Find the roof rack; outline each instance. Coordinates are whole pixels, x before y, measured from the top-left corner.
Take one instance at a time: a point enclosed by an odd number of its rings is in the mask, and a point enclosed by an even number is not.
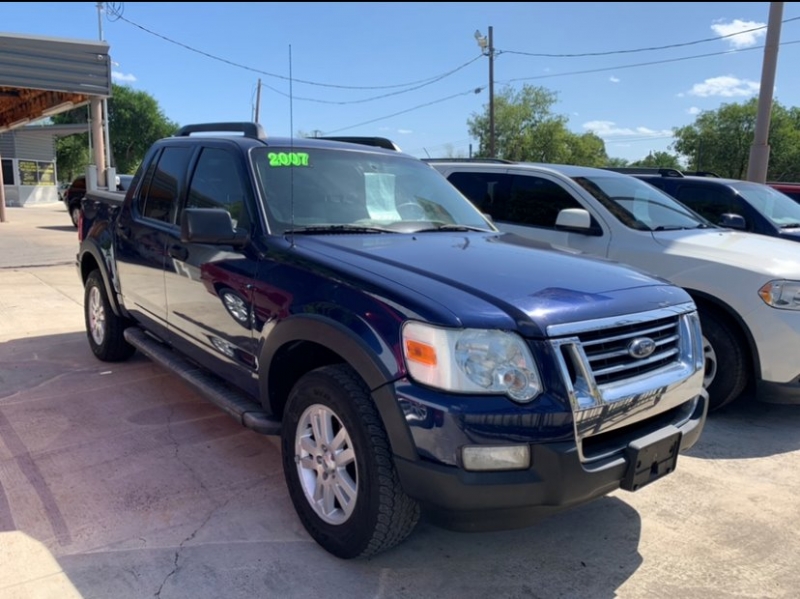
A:
[[[696,176],[716,178],[721,178],[720,175],[710,171],[683,171],[683,174],[687,176]]]
[[[654,174],[666,177],[683,177],[684,173],[674,168],[660,167],[602,167],[606,170],[627,174]]]
[[[186,125],[178,129],[174,136],[178,137],[185,136],[189,136],[194,133],[242,133],[245,137],[262,140],[267,138],[266,134],[263,128],[260,124],[252,122],[221,122],[219,123],[209,123]]]
[[[515,161],[497,158],[421,158],[425,162],[463,162],[492,163],[515,164]]]
[[[398,151],[401,151],[400,147],[390,140],[383,137],[353,136],[321,136],[312,138],[325,140],[345,142],[371,146]]]

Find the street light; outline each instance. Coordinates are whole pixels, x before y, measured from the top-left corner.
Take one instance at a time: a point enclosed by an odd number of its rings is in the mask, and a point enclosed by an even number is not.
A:
[[[493,34],[493,26],[488,26],[488,38],[482,35],[479,29],[475,31],[474,36],[483,54],[489,57],[489,150],[490,158],[495,158],[495,135],[494,112],[494,86],[493,65],[494,57]]]

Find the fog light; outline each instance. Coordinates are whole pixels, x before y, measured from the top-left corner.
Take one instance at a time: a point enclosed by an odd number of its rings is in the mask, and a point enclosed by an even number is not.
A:
[[[466,446],[462,448],[462,462],[466,470],[475,471],[496,471],[526,469],[530,467],[530,449],[528,445],[497,446],[481,446]]]

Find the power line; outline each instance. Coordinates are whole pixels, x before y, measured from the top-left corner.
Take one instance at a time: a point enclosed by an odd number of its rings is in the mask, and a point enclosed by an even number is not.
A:
[[[663,50],[690,46],[729,38],[744,34],[766,29],[767,25],[757,27],[729,34],[686,42],[665,45],[622,50],[566,54],[536,53],[508,50],[500,50],[497,52],[535,57],[558,58],[567,58],[592,57],[634,53]],[[794,17],[781,21],[784,23],[800,20],[800,17]]]
[[[484,90],[488,86],[480,86],[482,87],[473,88],[469,90],[455,94],[429,102],[385,116],[373,119],[356,124],[325,132],[324,135],[328,135],[351,129],[397,116],[446,101],[455,98],[473,93],[476,94]]]
[[[149,34],[190,51],[206,57],[247,71],[283,80],[289,81],[289,77],[248,66],[210,53],[196,48],[163,35],[130,20],[122,15],[122,9],[115,9],[113,15],[115,21],[120,20]],[[369,90],[394,89],[415,86],[415,89],[437,82],[457,72],[479,59],[482,54],[465,63],[441,74],[428,78],[405,83],[376,86],[357,86],[333,84],[300,79],[294,79],[292,83],[300,83],[309,85],[329,88],[355,90]],[[275,91],[279,91],[266,85],[264,86]],[[111,10],[111,3],[106,3],[110,5],[106,10]],[[359,101],[371,101],[369,99]]]
[[[528,77],[514,78],[502,81],[501,83],[510,83],[518,81],[535,80],[566,76],[588,74],[611,71],[678,62],[695,59],[717,56],[762,49],[765,47],[763,45],[748,48],[732,50],[668,59],[608,67],[558,73],[553,73],[544,75]],[[800,43],[800,39],[795,41],[781,42],[780,45],[790,45]]]

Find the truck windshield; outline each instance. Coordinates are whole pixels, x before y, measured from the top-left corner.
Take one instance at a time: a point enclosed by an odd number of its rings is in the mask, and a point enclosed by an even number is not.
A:
[[[731,187],[737,191],[747,202],[779,228],[793,228],[800,227],[800,205],[788,196],[766,185],[752,182],[731,182]]]
[[[573,177],[574,180],[590,193],[623,224],[634,229],[655,231],[712,227],[712,224],[676,200],[649,184],[633,177],[606,175]]]
[[[272,234],[281,234],[287,231],[352,233],[389,231],[396,232],[411,232],[451,230],[455,227],[491,231],[496,230],[480,212],[433,168],[419,160],[402,155],[353,150],[349,151],[294,147],[290,148],[256,148],[250,152]]]

